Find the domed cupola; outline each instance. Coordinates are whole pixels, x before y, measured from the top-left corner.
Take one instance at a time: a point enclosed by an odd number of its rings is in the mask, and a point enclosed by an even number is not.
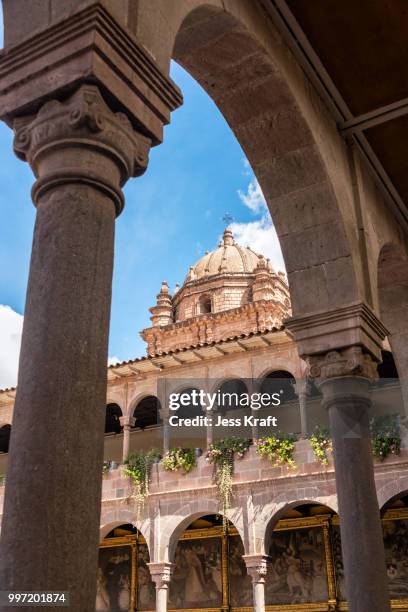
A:
[[[239,274],[252,273],[256,267],[258,262],[258,255],[248,247],[242,247],[236,243],[231,230],[226,228],[224,232],[222,241],[219,244],[217,249],[211,252],[207,252],[190,270],[185,280],[185,284],[221,274]]]
[[[249,246],[244,247],[236,243],[231,229],[226,228],[217,249],[207,253],[189,269],[183,284],[171,297],[167,284],[163,284],[155,306],[150,309],[152,314],[152,327],[144,330],[142,336],[148,344],[148,353],[172,350],[205,342],[221,340],[235,335],[266,330],[273,327],[280,327],[284,318],[290,314],[289,293],[285,275],[274,271],[268,259],[252,250]]]

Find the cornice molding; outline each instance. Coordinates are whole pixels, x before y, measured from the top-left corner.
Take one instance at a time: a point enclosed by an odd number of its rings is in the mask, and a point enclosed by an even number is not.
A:
[[[388,335],[388,331],[368,305],[363,302],[355,302],[350,305],[297,317],[290,317],[283,322],[293,335],[298,347],[300,356],[304,357],[341,349],[353,346],[360,346],[366,352],[372,355],[376,361],[380,360],[383,339]]]
[[[107,102],[117,111],[125,112],[134,126],[151,138],[154,144],[161,142],[163,125],[169,122],[171,111],[182,105],[182,96],[178,87],[160,69],[145,48],[111,16],[99,2],[54,25],[20,44],[4,49],[0,59],[0,117],[10,123],[15,116],[36,112],[41,105],[50,98],[63,99],[82,83],[91,82],[98,85]]]

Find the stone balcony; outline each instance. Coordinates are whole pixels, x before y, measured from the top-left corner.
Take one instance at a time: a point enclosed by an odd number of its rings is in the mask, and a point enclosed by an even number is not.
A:
[[[325,483],[329,494],[335,496],[334,467],[331,457],[327,466],[317,461],[309,441],[302,439],[295,443],[294,459],[296,463],[296,469],[285,466],[273,466],[269,460],[259,457],[253,445],[242,459],[236,458],[233,481],[236,489],[244,489],[255,484],[264,483],[266,489],[272,487],[273,491],[297,488],[300,500],[315,496],[315,483]],[[196,467],[187,475],[178,471],[170,472],[165,470],[160,462],[152,466],[149,498],[162,497],[199,492],[209,497],[217,497],[216,487],[213,481],[213,465],[209,464],[203,454],[197,461]],[[378,493],[392,481],[396,487],[396,480],[408,479],[408,437],[402,441],[401,453],[397,456],[391,455],[382,462],[375,460],[375,472]],[[103,486],[102,503],[109,505],[116,502],[122,502],[130,497],[132,493],[130,479],[122,474],[122,468],[120,467],[106,474],[103,478]]]

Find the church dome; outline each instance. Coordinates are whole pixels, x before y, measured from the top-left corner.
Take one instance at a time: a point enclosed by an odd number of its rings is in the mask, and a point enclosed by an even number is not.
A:
[[[224,232],[222,240],[217,249],[205,254],[190,270],[186,278],[186,282],[196,281],[211,276],[221,274],[232,274],[253,273],[259,262],[260,256],[248,247],[243,247],[237,244],[234,239],[231,230],[227,228]]]

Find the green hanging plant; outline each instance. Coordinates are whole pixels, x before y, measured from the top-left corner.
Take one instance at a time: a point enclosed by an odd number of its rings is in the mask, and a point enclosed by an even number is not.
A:
[[[149,493],[150,478],[152,465],[160,459],[160,451],[157,449],[152,449],[146,452],[142,451],[130,454],[124,462],[124,474],[128,476],[132,479],[134,490],[133,494],[136,498],[138,502],[143,502]]]
[[[279,432],[275,435],[269,436],[261,438],[256,442],[258,455],[271,461],[276,466],[287,465],[292,468],[296,468],[296,464],[293,458],[296,438],[294,435]]]
[[[177,447],[179,448],[171,448],[165,455],[162,461],[162,464],[165,470],[170,471],[181,471],[187,474],[195,467],[196,463],[196,455],[194,449],[184,448]]]
[[[206,460],[215,466],[215,474],[214,476],[219,495],[224,524],[227,523],[226,513],[231,505],[233,476],[234,470],[234,455],[236,454],[242,459],[251,444],[251,440],[239,437],[231,437],[222,439],[214,442],[210,445],[206,456]]]
[[[309,440],[314,453],[316,459],[321,463],[325,465],[329,463],[328,453],[333,453],[333,443],[328,429],[317,426],[314,431],[309,437]]]
[[[399,419],[399,415],[393,414],[395,415],[385,415],[373,417],[370,422],[372,449],[374,457],[380,461],[384,461],[389,454],[400,455],[401,441]]]

